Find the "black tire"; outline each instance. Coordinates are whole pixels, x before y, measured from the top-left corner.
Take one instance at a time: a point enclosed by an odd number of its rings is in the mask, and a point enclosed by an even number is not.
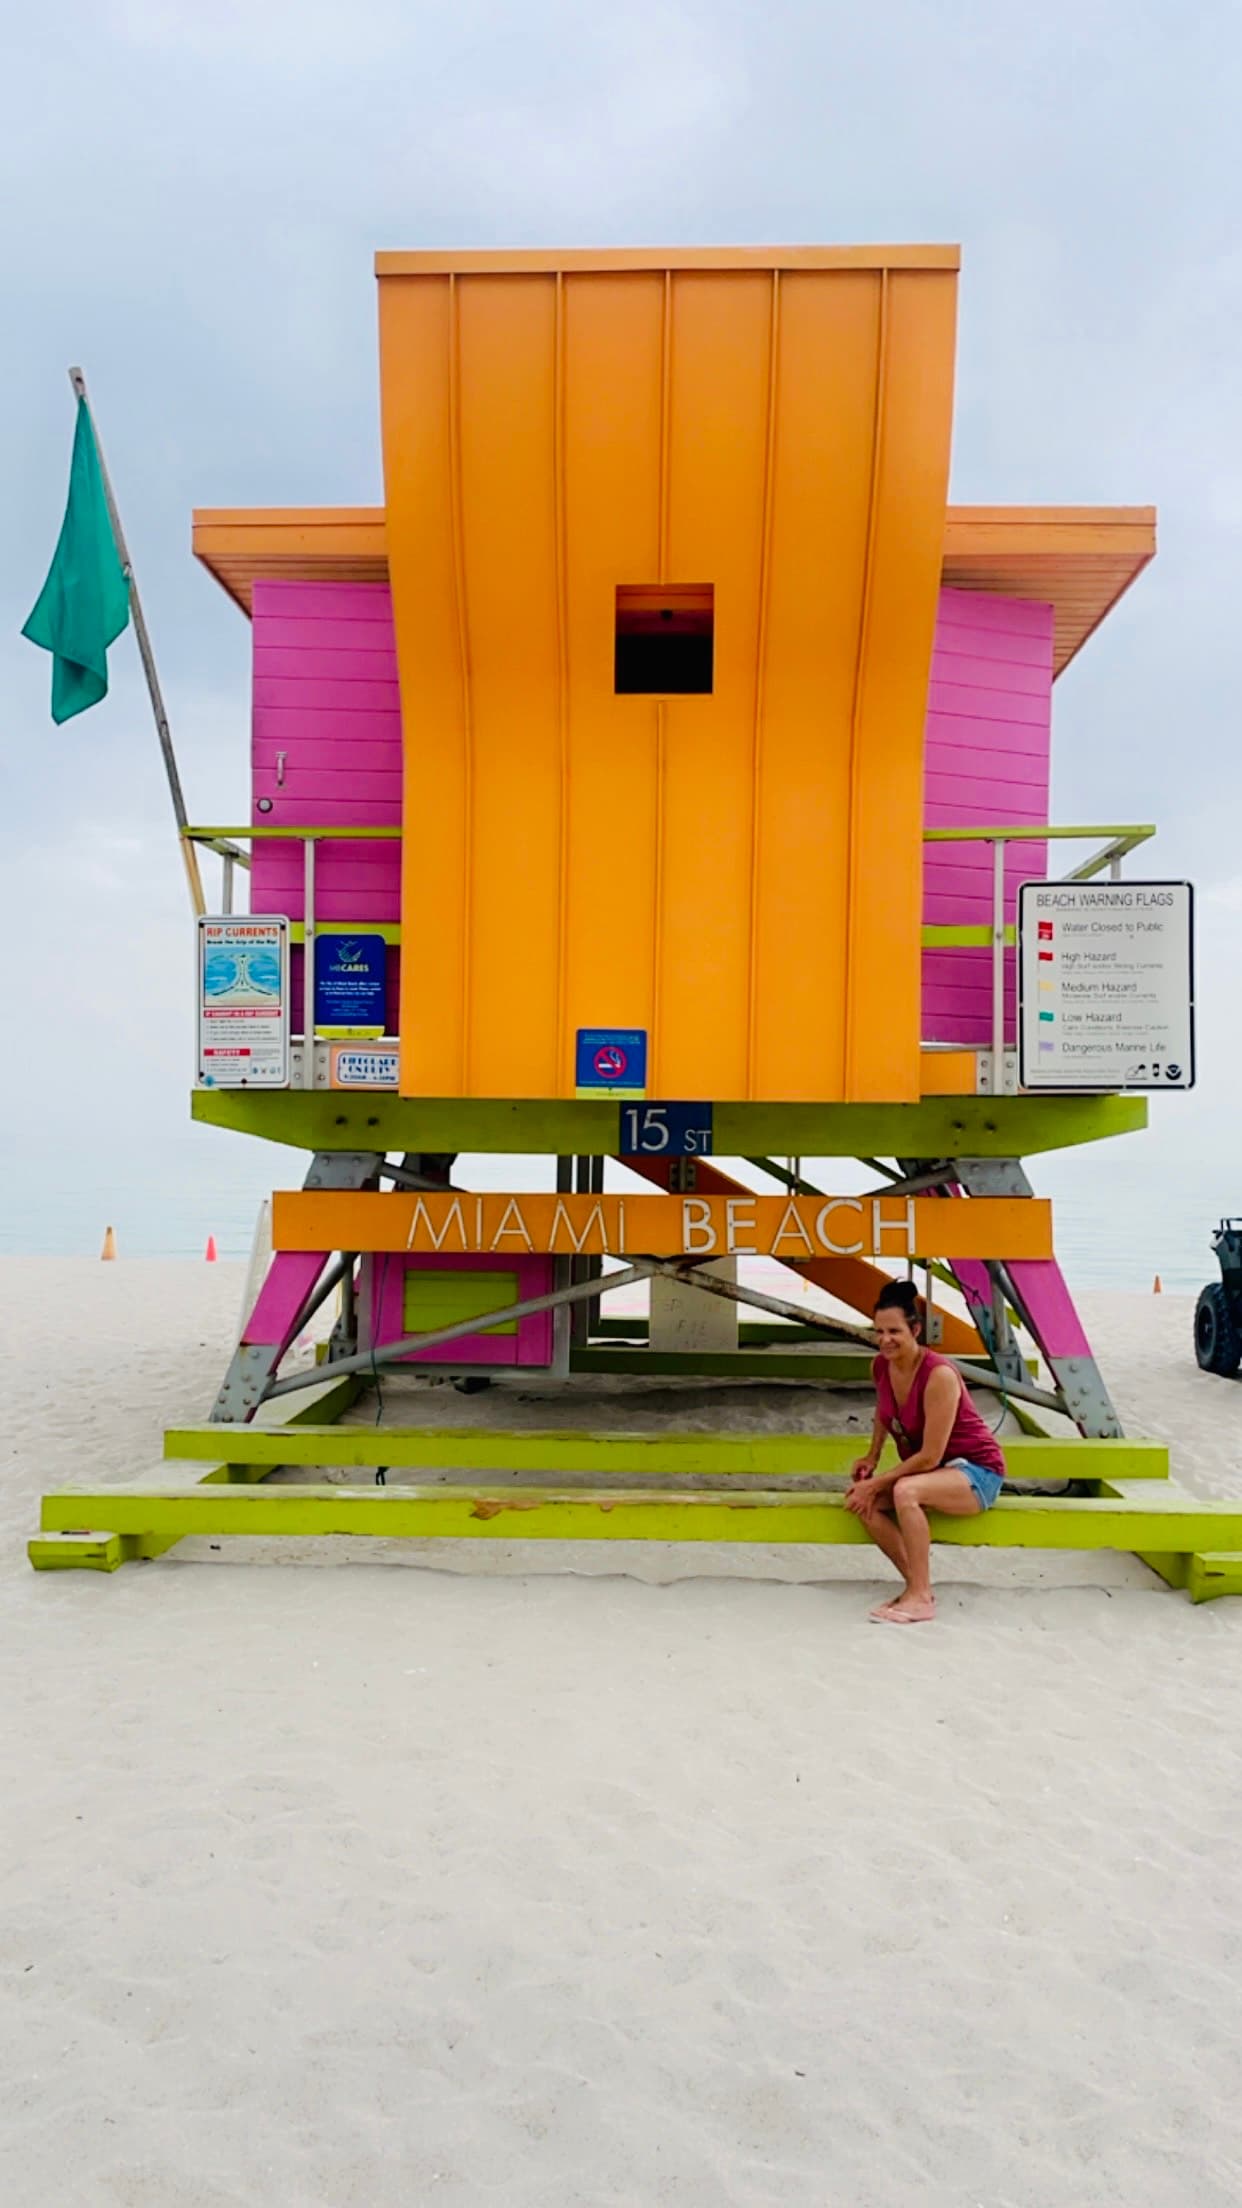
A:
[[[1201,1369],[1226,1377],[1235,1376],[1242,1365],[1242,1334],[1239,1330],[1228,1294],[1221,1283],[1213,1283],[1202,1289],[1196,1306],[1194,1332],[1197,1361]]]

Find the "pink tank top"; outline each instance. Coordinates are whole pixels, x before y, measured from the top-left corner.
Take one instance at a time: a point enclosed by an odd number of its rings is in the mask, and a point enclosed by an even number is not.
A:
[[[887,1362],[878,1357],[872,1367],[879,1415],[891,1433],[903,1461],[922,1448],[924,1428],[924,1396],[930,1374],[940,1366],[949,1370],[958,1386],[958,1401],[954,1421],[941,1460],[942,1465],[961,1459],[1005,1477],[1004,1455],[993,1433],[970,1400],[960,1375],[949,1360],[928,1349],[917,1366],[906,1402],[898,1408]]]

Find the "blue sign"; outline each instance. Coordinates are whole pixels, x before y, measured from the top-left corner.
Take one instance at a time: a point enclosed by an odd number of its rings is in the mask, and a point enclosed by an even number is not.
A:
[[[588,1029],[577,1031],[576,1068],[576,1086],[579,1092],[643,1094],[646,1085],[648,1036],[645,1030]]]
[[[709,1103],[643,1104],[624,1105],[620,1112],[619,1149],[621,1155],[679,1157],[711,1155],[713,1147],[713,1106]]]
[[[326,1028],[367,1028],[383,1033],[386,1023],[386,943],[381,935],[319,935],[315,939],[315,1025]]]

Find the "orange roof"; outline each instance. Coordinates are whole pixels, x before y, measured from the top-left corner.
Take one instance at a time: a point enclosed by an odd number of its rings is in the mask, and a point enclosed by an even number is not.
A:
[[[376,277],[444,275],[698,271],[820,271],[888,269],[958,271],[961,257],[958,245],[904,245],[862,246],[698,247],[656,248],[379,251],[375,257]]]
[[[1054,672],[1060,674],[1153,556],[1156,548],[1155,508],[949,507],[946,512],[942,581],[947,586],[1052,603],[1054,610]],[[385,513],[382,507],[196,511],[193,517],[193,552],[247,613],[256,579],[386,582],[388,575]],[[392,256],[399,261],[424,257]]]
[[[1054,674],[1060,674],[1149,562],[1156,551],[1156,513],[1154,507],[952,507],[947,508],[942,579],[947,586],[1051,603],[1054,609]]]

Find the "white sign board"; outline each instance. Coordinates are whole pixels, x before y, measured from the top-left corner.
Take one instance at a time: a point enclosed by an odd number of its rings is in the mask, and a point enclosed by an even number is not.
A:
[[[377,1088],[396,1090],[399,1078],[399,1048],[395,1045],[381,1042],[372,1045],[356,1044],[351,1045],[335,1044],[331,1047],[329,1063],[329,1084],[332,1089]]]
[[[289,1075],[289,953],[287,917],[201,916],[198,922],[197,998],[198,1002],[198,1082],[206,1087],[288,1087]]]
[[[1018,947],[1020,1002],[1020,1085],[1029,1090],[1170,1090],[1191,1088],[1194,1078],[1193,891],[1187,882],[1060,881],[1023,883],[1019,892]]]

